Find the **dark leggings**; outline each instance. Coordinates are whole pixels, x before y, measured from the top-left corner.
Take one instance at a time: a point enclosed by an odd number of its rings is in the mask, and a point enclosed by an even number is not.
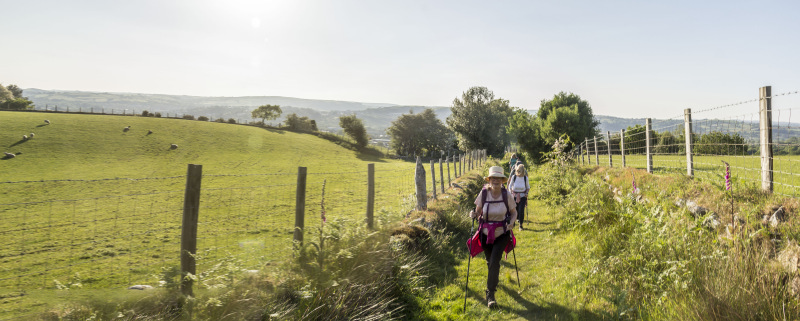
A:
[[[516,204],[517,215],[517,219],[520,224],[524,222],[525,213],[525,209],[527,201],[527,197],[521,197],[520,200],[521,201]]]
[[[493,244],[486,244],[487,240],[487,236],[482,233],[480,235],[480,239],[487,263],[488,270],[487,285],[487,290],[492,293],[494,293],[499,282],[499,274],[500,264],[506,245],[509,240],[509,233],[503,233],[502,235],[496,236],[495,240]]]

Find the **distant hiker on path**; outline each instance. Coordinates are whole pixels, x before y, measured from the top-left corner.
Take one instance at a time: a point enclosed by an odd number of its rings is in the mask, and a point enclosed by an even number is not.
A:
[[[499,279],[500,262],[504,251],[511,238],[511,231],[518,215],[511,193],[502,186],[507,180],[502,167],[494,166],[489,169],[489,174],[484,179],[490,184],[479,193],[475,201],[476,208],[470,212],[470,217],[474,219],[479,218],[479,239],[487,262],[488,272],[486,294],[487,305],[490,309],[496,306],[495,294]]]
[[[521,232],[524,228],[523,226],[525,214],[525,209],[527,201],[527,195],[530,189],[527,173],[524,164],[519,163],[516,167],[515,175],[511,176],[508,186],[514,196],[514,199],[516,203],[516,209],[519,225],[519,229]]]
[[[512,153],[509,163],[510,172],[513,173],[515,169],[516,164],[518,160],[516,153]]]

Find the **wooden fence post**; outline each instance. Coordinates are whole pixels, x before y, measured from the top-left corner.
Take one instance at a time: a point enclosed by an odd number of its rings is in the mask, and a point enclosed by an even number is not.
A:
[[[588,138],[585,138],[585,142],[584,146],[586,154],[586,163],[584,163],[588,165],[590,163],[589,148],[588,142]],[[582,155],[582,159],[583,161],[583,157]]]
[[[450,156],[448,156],[445,161],[447,165],[447,171],[448,181],[448,185],[449,187],[451,183],[452,184],[450,172],[451,171],[450,166],[450,160],[451,162]]]
[[[295,217],[294,240],[295,241],[302,245],[303,241],[304,223],[305,207],[306,191],[307,171],[307,167],[298,167],[297,185],[296,192],[296,210]]]
[[[421,211],[427,209],[427,194],[426,187],[425,172],[424,167],[421,162],[421,158],[417,155],[416,162],[415,180],[417,203],[416,210]]]
[[[691,109],[687,107],[684,111],[685,139],[686,161],[687,165],[686,172],[688,177],[693,177],[693,158],[692,151],[693,139],[691,113]]]
[[[375,191],[375,167],[373,162],[368,165],[368,179],[367,186],[368,184],[367,193],[367,209],[366,218],[367,226],[370,230],[374,228],[374,213]]]
[[[761,177],[762,191],[773,193],[773,169],[772,128],[771,91],[771,86],[766,86],[759,89],[760,138]]]
[[[185,192],[181,240],[181,292],[186,296],[193,296],[193,277],[186,277],[189,275],[196,276],[196,270],[197,229],[198,224],[199,209],[202,174],[202,165],[188,164],[187,177]]]
[[[593,137],[594,141],[594,151],[596,162],[595,164],[598,166],[599,166],[599,158],[597,142],[597,137],[595,136]]]
[[[435,165],[433,159],[431,159],[430,162],[431,175],[432,183],[432,196],[434,200],[437,199],[436,187],[435,170]]]
[[[651,151],[650,141],[650,137],[652,128],[652,123],[650,118],[647,118],[645,127],[646,151],[646,164],[647,172],[651,174],[653,173],[653,159]]]
[[[620,132],[620,150],[622,165],[623,168],[626,167],[626,161],[624,145],[624,139],[625,129],[621,129]]]
[[[607,142],[608,148],[607,146],[608,152],[609,167],[613,167],[612,153],[611,148],[611,140],[610,131],[607,131]]]
[[[444,173],[442,160],[443,159],[439,158],[440,177],[441,193],[443,194],[445,193],[444,182]]]

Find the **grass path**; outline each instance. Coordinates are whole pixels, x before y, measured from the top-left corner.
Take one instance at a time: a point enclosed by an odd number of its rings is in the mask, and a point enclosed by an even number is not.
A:
[[[484,292],[487,273],[486,262],[482,253],[472,259],[470,271],[466,313],[462,313],[461,309],[464,305],[464,285],[466,280],[468,260],[465,250],[456,269],[458,276],[448,285],[437,290],[429,304],[431,318],[439,320],[463,320],[476,319],[501,320],[599,320],[608,319],[610,304],[604,300],[596,300],[586,293],[584,285],[577,281],[582,269],[586,245],[576,232],[559,230],[558,223],[559,214],[552,208],[538,201],[529,200],[525,229],[514,231],[518,243],[515,252],[520,284],[517,283],[517,277],[514,265],[514,254],[510,253],[501,263],[500,280],[496,296],[499,305],[498,309],[489,310],[485,304]]]

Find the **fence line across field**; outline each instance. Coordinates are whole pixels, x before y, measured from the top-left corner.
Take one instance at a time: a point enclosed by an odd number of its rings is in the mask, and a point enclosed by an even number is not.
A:
[[[660,172],[681,172],[690,177],[700,177],[706,179],[715,179],[723,174],[727,162],[730,166],[731,174],[734,179],[771,193],[795,197],[800,194],[800,160],[790,156],[781,156],[789,153],[800,154],[800,125],[792,122],[794,108],[773,109],[774,98],[795,95],[798,91],[772,95],[770,86],[759,88],[759,98],[732,104],[705,109],[694,112],[689,108],[685,109],[682,119],[675,118],[658,121],[655,126],[651,119],[647,118],[642,126],[638,125],[627,131],[623,129],[618,132],[607,132],[602,135],[585,139],[577,148],[580,163],[611,167],[618,166],[646,169],[649,173]],[[731,107],[749,107],[759,111],[725,119],[692,119],[709,112],[728,112]]]
[[[13,195],[6,197],[16,201],[0,204],[0,235],[7,243],[0,251],[0,296],[24,309],[42,305],[36,295],[55,289],[100,289],[145,284],[156,286],[169,273],[200,276],[194,282],[192,278],[179,278],[183,293],[191,294],[197,280],[207,287],[219,286],[228,279],[223,277],[231,268],[253,270],[268,268],[291,255],[294,246],[302,243],[305,230],[321,226],[322,187],[325,183],[325,211],[328,219],[340,219],[371,228],[393,217],[397,219],[415,209],[425,209],[429,198],[434,199],[445,192],[453,180],[481,166],[486,160],[486,153],[482,150],[468,152],[430,162],[431,168],[420,170],[421,161],[391,165],[368,164],[364,171],[332,172],[313,172],[304,167],[298,168],[298,173],[236,174],[202,174],[202,165],[190,165],[185,176],[72,180],[52,180],[1,182]],[[59,191],[55,195],[73,195],[57,199],[49,199],[47,194],[25,192],[31,190]],[[109,185],[120,195],[99,195],[92,191]],[[7,309],[0,310],[0,320],[8,319]]]

